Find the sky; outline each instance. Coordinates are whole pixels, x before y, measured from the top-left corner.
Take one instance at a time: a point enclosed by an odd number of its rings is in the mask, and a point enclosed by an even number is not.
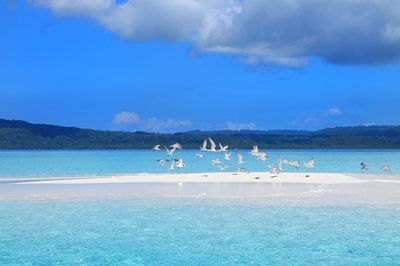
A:
[[[400,2],[396,0],[333,0],[329,2],[313,0],[169,0],[119,0],[5,0],[0,3],[0,118],[25,120],[31,122],[107,130],[170,132],[194,130],[292,129],[315,130],[328,127],[366,125],[400,125]]]

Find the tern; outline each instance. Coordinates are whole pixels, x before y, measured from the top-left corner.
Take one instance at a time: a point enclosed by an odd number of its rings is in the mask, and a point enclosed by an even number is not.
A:
[[[249,154],[253,156],[257,156],[259,154],[259,150],[257,145],[253,145],[253,149],[252,150]]]
[[[200,158],[204,158],[204,154],[196,154],[195,157]]]
[[[236,168],[236,173],[241,173],[241,172],[245,173],[249,173],[249,172],[246,168],[240,167],[238,168]]]
[[[224,153],[224,160],[230,160],[231,153]]]
[[[160,163],[159,164],[160,166],[164,166],[166,162],[165,160],[161,159],[156,161]]]
[[[299,161],[283,160],[283,164],[286,164],[296,168],[297,170],[300,166],[300,162]]]
[[[268,158],[268,156],[266,152],[259,152],[257,156],[256,155],[257,159],[258,160],[266,161]]]
[[[274,174],[278,174],[280,173],[280,169],[274,165],[267,165],[266,167],[270,169],[271,169],[271,173]]]
[[[170,147],[170,148],[174,148],[177,149],[182,150],[182,146],[178,143],[174,143],[176,144],[172,144]]]
[[[361,172],[364,173],[368,170],[367,163],[363,162],[361,162],[360,166],[361,164]]]
[[[310,169],[308,168],[313,168],[315,163],[315,159],[313,158],[310,159],[310,160],[304,163],[304,168]]]
[[[226,169],[230,167],[230,165],[226,165],[222,166],[221,165],[217,165],[219,169],[221,172],[226,170]]]
[[[204,139],[203,144],[200,148],[200,151],[207,151],[207,143],[208,145],[207,139]]]
[[[237,155],[238,159],[237,163],[239,164],[243,164],[244,162],[243,157],[237,148],[236,150],[235,148],[235,151]]]
[[[217,150],[216,149],[216,145],[214,141],[210,138],[209,139],[211,146],[209,150],[208,151],[212,152],[216,152]]]
[[[155,145],[152,149],[158,151],[162,150],[160,148],[161,145],[157,144],[159,145]]]
[[[223,146],[219,141],[219,148],[220,146],[219,152],[226,152],[229,146],[230,145],[227,145]]]
[[[381,167],[382,171],[383,171],[387,174],[391,174],[391,169],[389,165],[384,165]]]
[[[186,166],[186,164],[184,163],[182,158],[181,158],[175,161],[175,167],[178,168],[182,168]]]
[[[169,149],[168,148],[164,146],[167,152],[167,153],[168,156],[172,156],[176,149],[176,147],[171,147],[173,148]]]
[[[214,165],[217,165],[222,163],[218,158],[213,160],[210,162]]]
[[[175,162],[173,159],[170,167],[169,170],[169,171],[173,171],[174,170]]]

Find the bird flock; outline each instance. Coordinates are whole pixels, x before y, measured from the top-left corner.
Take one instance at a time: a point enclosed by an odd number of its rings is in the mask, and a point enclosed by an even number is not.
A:
[[[195,154],[195,157],[199,159],[205,159],[207,153],[212,154],[222,154],[222,156],[218,157],[214,155],[209,155],[213,157],[210,161],[211,165],[219,169],[221,172],[231,168],[231,160],[232,152],[228,151],[229,145],[224,145],[219,142],[217,147],[216,143],[210,138],[205,138],[199,149],[200,152]],[[275,164],[267,164],[266,168],[270,169],[271,173],[278,174],[284,170],[284,166],[289,166],[298,169],[302,166],[307,169],[313,168],[315,164],[315,159],[313,158],[301,164],[302,162],[283,159],[278,156],[278,162]],[[182,158],[173,158],[169,159],[161,159],[157,160],[160,166],[164,166],[169,165],[169,171],[185,167],[186,165]],[[235,170],[235,174],[243,172],[249,172],[245,167],[241,166],[246,163],[242,154],[238,149],[234,149],[236,156],[236,162],[237,166]],[[267,161],[269,158],[268,153],[260,151],[257,145],[254,145],[252,150],[249,153],[249,155],[259,161]],[[174,157],[176,151],[184,149],[180,143],[175,143],[168,147],[164,146],[164,148],[168,157]],[[153,146],[153,150],[158,151],[162,151],[161,144]]]
[[[232,152],[228,151],[229,145],[224,145],[219,142],[217,147],[216,143],[210,138],[205,138],[199,149],[199,153],[195,153],[195,157],[199,159],[205,159],[208,152],[212,158],[209,163],[218,169],[222,172],[232,167],[232,158],[231,160]],[[284,171],[286,167],[291,167],[297,170],[302,167],[305,169],[310,169],[315,167],[315,158],[311,158],[304,162],[284,159],[279,156],[278,157],[277,163],[267,164],[266,167],[272,174],[278,174]],[[186,164],[182,158],[175,158],[175,152],[183,149],[182,145],[178,143],[174,143],[168,147],[164,146],[168,159],[161,159],[157,160],[160,166],[169,166],[169,171],[174,171],[174,170],[186,167]],[[236,163],[235,174],[243,172],[248,173],[250,172],[243,166],[246,162],[242,154],[238,149],[234,149],[236,156]],[[267,152],[260,151],[258,146],[254,145],[252,149],[249,153],[249,155],[259,161],[265,161],[269,160],[269,156]],[[391,174],[392,172],[389,165],[383,165],[380,170],[387,174]],[[367,162],[361,162],[361,173],[366,173],[368,169]],[[158,151],[162,151],[161,144],[153,146],[153,150]],[[217,154],[223,154],[217,158]]]

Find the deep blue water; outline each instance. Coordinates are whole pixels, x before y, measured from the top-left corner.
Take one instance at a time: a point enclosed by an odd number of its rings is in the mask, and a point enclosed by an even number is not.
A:
[[[400,265],[400,208],[386,208],[360,207],[309,207],[270,205],[266,203],[242,200],[238,201],[194,199],[189,200],[177,199],[137,199],[122,201],[118,200],[98,201],[4,201],[0,202],[0,265]]]
[[[156,159],[168,159],[164,151],[158,151],[135,150],[131,151],[118,150],[114,151],[0,151],[0,177],[44,177],[79,176],[144,173],[168,173],[169,163],[163,167],[159,166]],[[385,164],[389,164],[394,173],[400,173],[400,150],[267,150],[270,157],[268,161],[264,162],[256,160],[248,154],[248,150],[242,150],[246,163],[241,165],[251,171],[266,171],[266,164],[276,164],[278,155],[284,159],[306,161],[312,157],[316,158],[316,167],[307,171],[324,172],[360,173],[360,161],[367,161],[370,173],[380,173],[380,167]],[[195,158],[196,150],[184,150],[175,152],[173,158],[183,158],[186,163],[187,167],[174,172],[213,172],[220,170],[209,162],[213,159],[219,158],[223,161],[222,153],[205,153],[206,159]],[[232,160],[225,163],[231,165],[228,171],[233,171],[239,166],[236,162],[236,157],[233,150]],[[286,166],[285,171],[304,171],[304,169],[297,170]]]

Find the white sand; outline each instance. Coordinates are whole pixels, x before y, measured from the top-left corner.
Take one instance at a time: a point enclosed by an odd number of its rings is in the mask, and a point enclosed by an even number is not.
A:
[[[263,172],[263,173],[252,172],[235,175],[231,173],[208,173],[172,174],[146,174],[123,176],[95,177],[68,177],[61,179],[48,178],[39,180],[19,179],[14,182],[10,180],[0,183],[0,200],[44,200],[105,199],[158,198],[225,198],[244,199],[259,202],[293,204],[322,205],[355,205],[363,204],[372,205],[391,205],[400,206],[400,176],[327,173],[284,173],[277,175]]]
[[[22,184],[105,184],[128,183],[213,183],[272,183],[323,184],[346,184],[367,182],[367,180],[343,174],[335,173],[283,173],[276,175],[263,172],[241,173],[237,174],[225,172],[223,173],[199,173],[177,174],[152,174],[140,175],[118,176],[83,178],[79,178],[56,180],[49,180],[29,182],[19,183]]]

